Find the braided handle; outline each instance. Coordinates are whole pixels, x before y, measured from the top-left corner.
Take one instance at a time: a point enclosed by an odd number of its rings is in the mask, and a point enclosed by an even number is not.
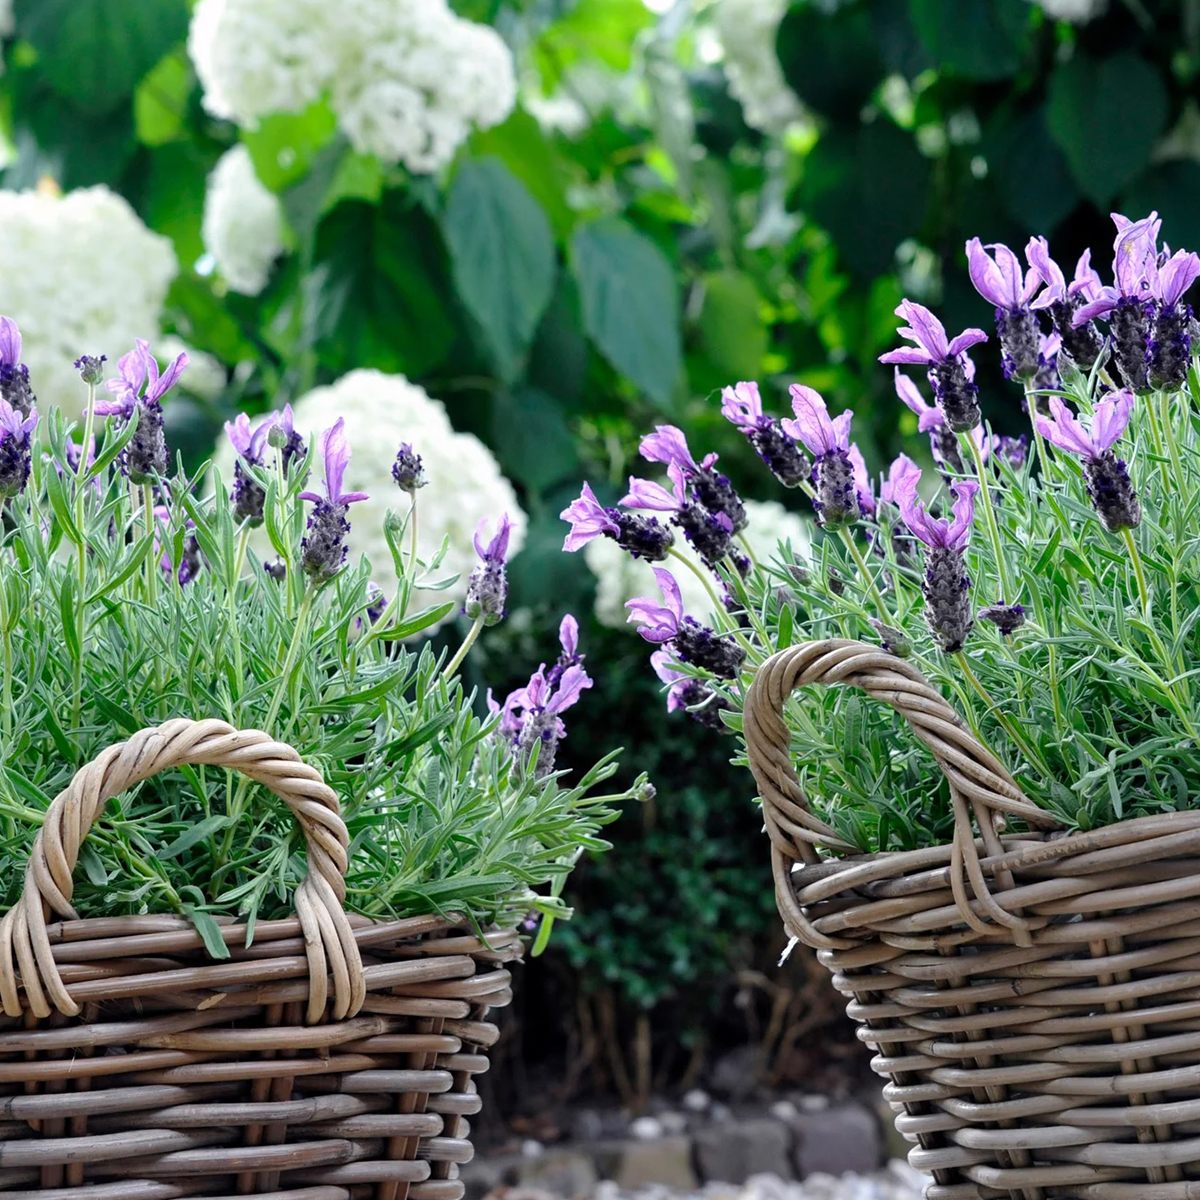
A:
[[[356,1015],[365,999],[365,983],[358,949],[344,907],[348,836],[337,798],[316,769],[302,762],[295,750],[260,731],[240,731],[220,720],[173,719],[105,749],[96,759],[82,767],[49,807],[27,863],[23,894],[0,922],[0,1003],[8,1016],[23,1015],[17,985],[18,975],[31,1011],[38,1019],[50,1015],[51,1004],[66,1016],[77,1015],[80,1009],[67,990],[54,961],[46,925],[50,912],[72,919],[73,871],[84,839],[109,799],[158,773],[183,765],[211,765],[239,771],[282,799],[297,820],[306,838],[308,870],[294,897],[309,966],[308,1022],[319,1022],[325,1011],[330,973],[334,981],[334,1018]]]
[[[777,652],[760,667],[745,699],[744,731],[749,761],[763,804],[764,818],[772,846],[772,863],[778,909],[790,934],[817,948],[842,948],[851,944],[823,935],[810,924],[797,901],[791,879],[793,862],[818,862],[817,845],[844,852],[855,850],[812,812],[793,768],[789,733],[783,714],[792,690],[814,684],[855,686],[904,715],[916,736],[930,749],[949,782],[955,824],[950,876],[955,902],[965,923],[983,933],[989,929],[972,908],[970,891],[992,920],[1011,929],[1020,944],[1028,939],[1028,923],[997,905],[984,878],[971,820],[974,815],[987,855],[1000,855],[1004,813],[1017,816],[1035,826],[1054,826],[1055,820],[1025,797],[1000,762],[977,741],[950,706],[913,664],[858,641],[831,639],[803,644]]]

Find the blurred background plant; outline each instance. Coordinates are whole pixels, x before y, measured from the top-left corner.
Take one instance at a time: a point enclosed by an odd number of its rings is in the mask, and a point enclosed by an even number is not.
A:
[[[805,517],[718,414],[717,387],[755,378],[769,391],[798,380],[822,390],[835,412],[850,404],[873,469],[916,427],[874,358],[894,341],[893,308],[903,294],[936,307],[951,329],[989,321],[961,266],[965,237],[1022,242],[1029,228],[1050,236],[1060,262],[1112,238],[1107,210],[1160,211],[1179,242],[1200,245],[1200,0],[455,0],[346,0],[0,0],[4,71],[0,81],[0,309],[20,321],[41,401],[71,404],[69,361],[81,352],[117,354],[135,336],[169,335],[202,352],[168,414],[172,441],[193,465],[208,457],[228,416],[278,406],[364,367],[409,381],[357,377],[364,409],[411,405],[430,454],[454,469],[450,439],[471,435],[471,467],[441,484],[446,532],[463,525],[454,497],[516,491],[529,522],[511,573],[514,623],[489,649],[488,680],[498,687],[554,648],[553,611],[593,612],[597,583],[584,558],[561,555],[561,511],[586,475],[606,502],[618,495],[644,426],[682,424],[749,494],[790,505],[779,522]],[[703,1031],[767,1047],[780,1020],[798,1029],[830,998],[787,1009],[805,986],[800,966],[780,976],[759,821],[719,739],[697,740],[665,713],[628,632],[588,630],[598,683],[567,746],[580,762],[623,740],[628,767],[658,774],[659,800],[615,827],[618,853],[582,872],[573,897],[582,913],[525,978],[528,1012],[562,1012],[578,1045],[608,1020],[630,1052],[620,1068],[596,1055],[588,1064],[627,1097],[700,1076],[708,1062]],[[1001,431],[1022,421],[1012,391],[981,375],[985,413]],[[619,610],[623,583],[596,558],[601,618]],[[784,1003],[745,983],[757,971],[793,989]]]

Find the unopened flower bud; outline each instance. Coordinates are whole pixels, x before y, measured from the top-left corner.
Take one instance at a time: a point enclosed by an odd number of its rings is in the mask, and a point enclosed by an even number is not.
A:
[[[872,617],[870,624],[880,636],[882,649],[886,652],[900,658],[909,658],[912,652],[911,642],[903,632]]]
[[[1020,604],[1007,605],[1002,603],[991,605],[980,609],[977,615],[979,619],[987,621],[994,625],[1003,636],[1010,636],[1025,623],[1025,608]]]
[[[412,495],[427,483],[421,458],[407,442],[400,446],[392,467],[392,474],[395,482],[400,489]]]
[[[96,386],[104,380],[104,364],[107,360],[107,356],[102,354],[98,356],[84,355],[74,361],[75,368],[79,371],[82,381],[89,386]]]

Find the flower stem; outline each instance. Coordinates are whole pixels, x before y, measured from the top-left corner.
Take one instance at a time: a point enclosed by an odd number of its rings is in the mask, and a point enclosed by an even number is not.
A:
[[[1121,530],[1121,535],[1125,543],[1131,562],[1137,582],[1144,617],[1149,624],[1152,618],[1150,597],[1144,567],[1131,529],[1127,527]]]
[[[974,462],[977,477],[984,500],[983,509],[985,524],[995,560],[997,580],[1000,596],[996,599],[1006,603],[1015,603],[1017,599],[1008,576],[986,468],[980,447],[976,443],[974,438],[969,434],[960,435],[960,443],[966,443]]]
[[[294,667],[299,650],[307,634],[308,618],[318,589],[311,586],[306,589],[295,619],[294,629],[278,679],[275,691],[264,725],[267,732],[271,732],[281,707],[288,684],[289,677]]]
[[[877,610],[877,614],[881,620],[887,621],[890,615],[885,601],[851,532],[846,527],[840,527],[838,531],[839,536],[854,560],[860,574]]]
[[[1017,746],[1030,764],[1038,766],[1044,774],[1049,774],[1047,766],[1039,753],[1025,738],[1018,728],[991,696],[985,687],[975,674],[964,651],[960,650],[953,654],[965,678],[987,707],[991,714],[998,722]]]
[[[449,680],[457,671],[462,662],[478,638],[484,624],[484,617],[481,615],[474,620],[466,636],[457,651],[443,670],[441,676],[443,680]]]
[[[710,580],[700,568],[690,559],[674,548],[670,548],[667,552],[669,556],[675,558],[690,570],[703,585],[711,600],[715,612],[724,614],[724,608]]]

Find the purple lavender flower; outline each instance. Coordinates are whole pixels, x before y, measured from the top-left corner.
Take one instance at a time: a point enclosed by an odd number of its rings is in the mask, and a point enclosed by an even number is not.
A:
[[[1154,306],[1149,291],[1148,276],[1157,260],[1157,239],[1162,223],[1154,211],[1147,218],[1134,222],[1120,214],[1110,214],[1118,230],[1114,243],[1114,270],[1115,286],[1102,287],[1097,297],[1077,309],[1072,320],[1076,326],[1104,316],[1109,324],[1113,354],[1125,384],[1136,392],[1148,390],[1147,352]]]
[[[276,419],[272,416],[265,418],[252,430],[248,415],[241,412],[233,422],[226,422],[224,428],[231,444],[237,455],[234,466],[234,483],[232,493],[232,509],[237,521],[246,521],[252,526],[261,525],[264,515],[265,491],[249,469],[261,465],[267,436]]]
[[[974,514],[974,497],[980,485],[972,480],[961,480],[950,485],[954,497],[953,520],[931,518],[918,497],[919,476],[908,473],[902,478],[902,489],[898,498],[902,517],[910,530],[926,547],[926,567],[923,583],[927,624],[942,650],[949,653],[961,649],[974,623],[969,602],[970,580],[965,570],[964,551],[969,538]]]
[[[564,541],[563,551],[576,552],[590,541],[599,536],[609,537],[634,557],[651,562],[664,561],[674,543],[674,534],[655,517],[646,517],[624,512],[614,506],[602,506],[588,483],[584,483],[580,497],[560,513],[560,518],[570,524],[571,528]]]
[[[849,436],[853,414],[848,409],[836,418],[831,418],[824,398],[813,389],[802,385],[793,385],[789,388],[795,419],[782,421],[782,427],[787,434],[805,445],[813,457],[812,480],[815,492],[813,503],[820,524],[833,528],[852,524],[863,516],[860,491],[861,478],[857,480]]]
[[[94,406],[95,414],[117,416],[124,423],[137,414],[137,428],[126,448],[124,465],[131,481],[136,484],[148,483],[166,474],[169,464],[161,400],[177,381],[188,362],[187,353],[181,353],[162,374],[147,341],[137,338],[134,349],[118,359],[118,378],[107,381],[106,388],[118,398],[111,401],[97,401]]]
[[[348,505],[368,498],[365,493],[342,491],[344,477],[350,458],[350,451],[345,438],[344,419],[340,418],[321,435],[319,447],[324,467],[325,495],[308,491],[301,493],[301,498],[315,504],[308,518],[306,532],[301,544],[301,564],[306,574],[317,584],[335,576],[346,561],[348,550],[345,539],[350,527],[347,517]]]
[[[714,469],[719,456],[711,452],[698,464],[691,453],[684,434],[678,427],[663,425],[641,440],[640,449],[641,456],[648,461],[676,467],[686,485],[688,497],[702,507],[707,513],[725,515],[734,534],[745,528],[747,519],[743,502],[726,476]]]
[[[977,614],[978,619],[985,620],[994,625],[1004,638],[1010,636],[1025,623],[1026,615],[1026,609],[1020,604],[994,604],[980,609]]]
[[[1113,532],[1137,526],[1141,520],[1141,504],[1133,488],[1125,462],[1115,457],[1111,448],[1127,428],[1135,401],[1132,392],[1125,390],[1109,394],[1094,407],[1090,431],[1081,426],[1061,397],[1050,398],[1051,420],[1038,418],[1037,429],[1049,443],[1080,458],[1090,498],[1106,528]]]
[[[899,334],[915,344],[880,355],[879,361],[890,364],[927,366],[935,397],[952,432],[965,432],[980,424],[981,416],[978,404],[973,365],[965,352],[969,347],[988,340],[983,330],[970,327],[949,341],[944,326],[928,308],[906,299],[894,311],[909,324],[900,327]]]
[[[489,543],[484,541],[484,532],[487,525],[486,518],[480,522],[474,537],[474,545],[480,560],[469,577],[463,611],[470,620],[482,620],[485,626],[494,625],[504,618],[508,590],[506,562],[512,525],[508,513],[503,513],[500,518],[496,532]]]
[[[578,702],[584,690],[592,686],[593,682],[581,664],[577,641],[577,624],[573,617],[564,618],[560,631],[563,654],[555,668],[548,672],[543,662],[525,686],[510,693],[502,704],[495,700],[490,689],[487,695],[488,708],[492,715],[501,717],[497,732],[526,764],[537,746],[536,778],[542,778],[554,770],[558,742],[567,734],[561,714]],[[564,666],[563,659],[569,657],[575,660]]]
[[[84,383],[90,386],[95,386],[101,383],[104,377],[104,365],[107,360],[107,356],[103,354],[97,356],[85,354],[74,360],[74,365]]]
[[[561,621],[559,629],[560,657],[547,673],[547,681],[552,687],[556,686],[566,670],[583,662],[585,656],[579,653],[579,631],[577,619],[571,614],[565,614]]]
[[[0,502],[15,496],[25,489],[30,475],[32,458],[31,447],[32,434],[38,422],[36,407],[25,413],[0,396]]]
[[[671,520],[679,528],[707,566],[713,570],[732,550],[732,540],[735,532],[733,521],[724,511],[712,512],[692,497],[683,470],[677,462],[671,462],[666,469],[672,484],[671,491],[656,482],[629,477],[629,491],[620,503],[625,507],[671,514]]]
[[[21,362],[22,340],[20,331],[15,321],[7,316],[0,316],[0,398],[23,417],[28,417],[36,405],[36,397],[31,389],[28,367]]]
[[[367,583],[366,594],[368,603],[365,612],[367,622],[372,625],[380,619],[387,607],[387,599],[384,590],[374,580]]]
[[[1048,334],[1041,334],[1039,340],[1038,369],[1028,386],[1030,391],[1043,393],[1062,389],[1062,382],[1058,357],[1063,348],[1062,338],[1056,330]],[[1044,412],[1048,411],[1045,395],[1038,395],[1035,400],[1038,411]],[[1067,354],[1066,359],[1074,365],[1075,361]]]
[[[736,678],[745,659],[745,651],[735,642],[723,638],[712,629],[685,615],[678,583],[670,572],[656,567],[654,573],[666,604],[660,604],[652,598],[640,597],[627,601],[626,608],[630,610],[629,622],[639,625],[638,633],[646,640],[657,645],[671,644],[678,659],[692,664],[720,678]]]
[[[651,665],[660,681],[668,685],[667,696],[667,712],[684,710],[701,725],[716,732],[731,732],[721,717],[721,713],[731,709],[731,705],[723,698],[700,680],[679,671],[669,652],[660,648],[650,655]]]
[[[881,502],[899,507],[901,495],[911,488],[915,488],[919,483],[921,476],[921,469],[912,459],[902,453],[895,458],[890,466],[888,474],[881,486],[880,496]]]
[[[1023,273],[1017,255],[1004,244],[992,244],[985,248],[978,237],[966,241],[966,250],[970,278],[979,294],[995,307],[995,318],[1002,351],[1002,366],[1006,379],[1030,380],[1038,371],[1039,332],[1036,318],[1030,308],[1030,302],[1038,288],[1039,276],[1034,267]],[[987,249],[992,250],[994,257],[988,255]]]
[[[421,458],[407,442],[400,446],[392,467],[392,474],[398,488],[412,495],[427,483]]]
[[[800,486],[809,475],[810,465],[792,437],[785,432],[779,419],[765,415],[758,386],[755,382],[740,382],[722,390],[722,414],[741,430],[761,460],[783,486],[791,488]]]
[[[1180,389],[1186,380],[1191,353],[1191,329],[1193,314],[1190,304],[1182,301],[1183,295],[1200,276],[1200,256],[1193,252],[1178,251],[1161,263],[1153,260],[1148,264],[1148,282],[1150,293],[1156,304],[1146,354],[1149,384],[1154,388]]]
[[[1033,237],[1028,243],[1025,251],[1028,262],[1037,271],[1045,286],[1031,306],[1035,311],[1047,309],[1066,354],[1083,372],[1090,371],[1103,350],[1103,339],[1090,319],[1075,325],[1074,316],[1082,306],[1098,298],[1102,290],[1100,277],[1090,264],[1090,249],[1084,251],[1077,261],[1072,281],[1068,284],[1063,271],[1050,256],[1046,237]],[[1035,376],[1034,385],[1042,386]]]
[[[939,467],[956,475],[966,474],[966,468],[961,455],[957,437],[949,427],[941,408],[926,401],[915,383],[895,366],[894,371],[894,387],[899,398],[918,418],[918,430],[929,435],[932,456]]]
[[[864,516],[873,517],[876,512],[876,504],[873,486],[864,457],[859,447],[851,442],[847,455],[851,463],[854,488],[861,512]]]
[[[1005,461],[1015,471],[1019,471],[1026,463],[1028,459],[1028,439],[1024,434],[1016,437],[1001,435],[993,435],[991,448],[998,459]]]

